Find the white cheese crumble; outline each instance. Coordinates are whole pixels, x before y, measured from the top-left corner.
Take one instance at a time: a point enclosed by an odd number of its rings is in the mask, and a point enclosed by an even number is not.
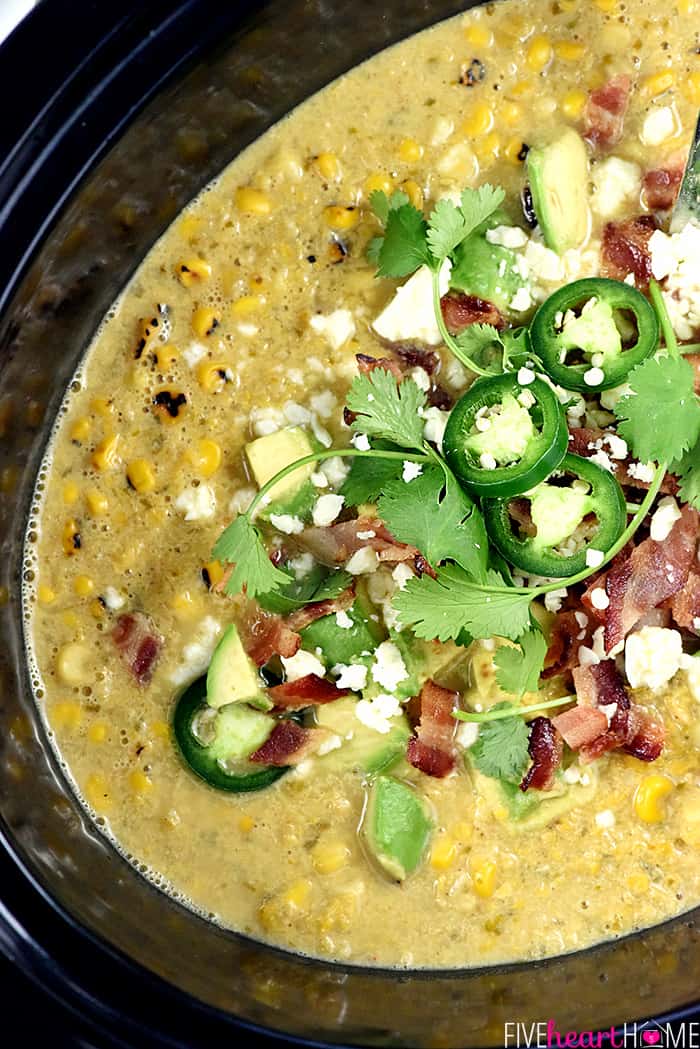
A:
[[[700,226],[689,223],[678,232],[669,235],[659,230],[653,232],[649,242],[652,272],[656,280],[665,280],[663,295],[674,330],[681,339],[690,339],[700,324]]]
[[[279,409],[273,408],[256,408],[251,411],[249,417],[252,429],[255,436],[267,436],[280,430],[286,422],[283,414]]]
[[[533,383],[536,377],[533,370],[523,365],[518,371],[517,376],[517,381],[519,384],[524,386]]]
[[[346,610],[339,610],[335,615],[336,625],[341,629],[351,629],[354,624],[352,619]]]
[[[470,722],[461,722],[457,730],[455,738],[457,745],[465,749],[469,749],[477,740],[479,733],[479,727],[478,723]]]
[[[667,496],[661,499],[651,519],[650,526],[650,533],[651,539],[657,542],[662,542],[668,538],[674,526],[675,522],[681,518],[681,512],[675,499],[671,496]]]
[[[327,419],[331,417],[337,405],[337,400],[334,394],[329,390],[324,390],[310,397],[310,404],[312,411],[316,413],[320,419]]]
[[[357,692],[361,691],[365,688],[367,681],[368,669],[366,665],[362,664],[336,664],[332,669],[332,673],[337,677],[336,686],[340,689],[349,689]]]
[[[336,519],[340,513],[344,504],[344,497],[336,494],[324,494],[318,498],[313,508],[312,517],[314,525],[321,527],[326,527],[332,524]]]
[[[344,309],[338,309],[327,315],[317,314],[310,318],[309,324],[313,331],[325,338],[332,349],[337,350],[352,338],[356,330],[355,322],[351,311]]]
[[[424,436],[426,440],[436,445],[438,450],[442,451],[442,443],[446,426],[450,413],[433,406],[423,411],[423,417],[425,421],[424,430]]]
[[[107,586],[102,590],[101,595],[103,601],[106,607],[111,611],[116,611],[124,606],[126,599],[117,589],[111,586]]]
[[[627,467],[628,474],[635,479],[645,483],[652,483],[655,472],[655,465],[651,462],[646,463],[634,462]]]
[[[629,635],[626,642],[625,655],[625,672],[632,688],[647,687],[655,691],[667,684],[679,670],[683,656],[681,635],[678,631],[666,628],[647,626]]]
[[[585,384],[592,387],[600,385],[605,379],[605,373],[600,367],[594,366],[586,371],[583,376]]]
[[[597,826],[602,829],[610,829],[615,825],[616,819],[612,810],[608,809],[598,812],[595,816],[595,821]]]
[[[436,320],[433,301],[432,274],[428,266],[422,266],[401,286],[397,289],[392,299],[371,325],[377,334],[388,341],[416,340],[431,345],[438,345],[443,341]],[[440,294],[444,295],[448,291],[451,262],[447,259],[440,270]]]
[[[589,547],[586,552],[585,562],[587,567],[592,568],[598,568],[602,563],[605,556],[604,552],[593,547]]]
[[[528,239],[526,233],[519,227],[502,225],[486,231],[486,240],[490,243],[511,249],[515,249],[523,247],[527,244]]]
[[[409,375],[420,389],[425,392],[429,391],[431,384],[431,380],[429,374],[421,367],[415,367],[410,371]]]
[[[393,693],[401,682],[409,677],[407,669],[400,651],[394,642],[384,640],[375,651],[371,671],[372,679],[383,688]]]
[[[615,434],[608,434],[604,439],[610,449],[610,455],[612,459],[623,460],[628,456],[628,446],[625,440]]]
[[[174,669],[170,676],[171,683],[175,685],[183,685],[193,681],[204,673],[209,665],[221,631],[221,625],[214,617],[207,616],[200,623],[192,639],[183,647],[181,663]]]
[[[461,390],[465,389],[468,383],[468,372],[458,359],[451,355],[445,367],[444,375],[449,385],[456,390]]]
[[[207,347],[200,343],[196,342],[192,342],[183,352],[183,356],[188,366],[193,369],[208,353]]]
[[[292,657],[280,657],[285,673],[287,682],[294,682],[310,674],[314,674],[320,677],[324,676],[326,671],[325,666],[316,655],[303,649],[299,649]]]
[[[340,736],[336,734],[333,734],[319,743],[317,750],[317,755],[320,757],[342,746],[342,740]]]
[[[270,514],[270,523],[279,531],[287,535],[300,534],[304,529],[304,523],[299,517],[288,514]]]
[[[325,460],[320,467],[320,471],[326,478],[329,484],[333,487],[338,487],[342,485],[349,473],[350,467],[341,456],[334,456]]]
[[[379,564],[379,559],[377,553],[370,547],[363,547],[356,551],[347,562],[345,567],[348,572],[354,575],[368,574],[376,571]]]
[[[355,714],[359,721],[367,727],[383,734],[389,733],[392,727],[391,719],[401,712],[401,705],[395,696],[380,694],[372,699],[360,699],[355,706]]]
[[[328,487],[328,480],[326,476],[320,470],[311,474],[311,478],[310,479],[314,487],[322,489],[323,488]]]
[[[410,567],[404,562],[401,562],[396,565],[391,574],[394,581],[398,589],[403,590],[408,580],[414,577],[414,574]]]
[[[479,456],[479,461],[482,468],[488,470],[493,470],[497,468],[497,462],[494,456],[488,452],[484,452]]]
[[[365,433],[355,433],[351,438],[350,442],[358,451],[369,451],[371,446],[370,445],[369,439]]]
[[[561,610],[563,600],[566,599],[568,592],[566,588],[562,588],[546,593],[544,599],[545,608],[550,612],[555,613]]]
[[[211,518],[214,514],[216,509],[216,499],[213,489],[207,485],[200,484],[197,488],[184,489],[176,499],[174,503],[175,508],[183,513],[186,521],[193,521]]]
[[[403,462],[402,478],[405,483],[409,483],[419,477],[422,472],[422,465],[408,460]]]
[[[637,164],[612,155],[594,165],[592,174],[593,190],[591,207],[603,219],[611,218],[620,212],[626,202],[636,197],[638,202],[641,186],[641,169]]]
[[[601,587],[596,587],[592,590],[590,599],[592,606],[598,610],[604,610],[610,605],[610,600],[605,590]]]
[[[515,312],[526,312],[531,309],[533,302],[532,297],[529,290],[524,287],[520,287],[511,300],[509,304],[510,308]]]
[[[612,411],[621,397],[630,395],[632,391],[629,384],[626,383],[619,386],[611,388],[601,392],[600,397],[600,402],[603,408]]]
[[[646,145],[657,146],[673,136],[676,130],[676,119],[674,111],[670,106],[652,108],[645,118],[640,136],[642,143]]]

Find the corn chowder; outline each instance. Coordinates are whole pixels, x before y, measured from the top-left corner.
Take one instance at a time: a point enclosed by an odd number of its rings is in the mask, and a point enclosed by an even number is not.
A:
[[[443,23],[375,57],[303,105],[240,156],[176,221],[148,256],[101,328],[70,388],[47,456],[37,534],[28,539],[30,654],[42,683],[36,699],[67,773],[100,827],[145,875],[212,921],[275,944],[324,958],[405,967],[472,966],[570,951],[659,922],[700,902],[700,659],[700,570],[697,566],[700,411],[693,385],[700,318],[700,209],[684,170],[700,100],[697,2],[503,0]]]

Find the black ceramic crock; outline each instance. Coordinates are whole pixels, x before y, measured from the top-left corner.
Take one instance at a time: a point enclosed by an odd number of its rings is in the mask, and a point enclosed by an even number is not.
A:
[[[700,945],[692,915],[600,948],[541,963],[467,972],[395,973],[319,963],[271,949],[207,924],[147,883],[104,839],[71,794],[37,721],[24,658],[20,591],[23,542],[37,470],[63,392],[98,323],[141,259],[180,208],[248,143],[304,98],[369,54],[467,6],[450,0],[287,0],[257,3],[205,0],[105,4],[98,0],[46,0],[0,51],[0,527],[0,880],[0,952],[102,1032],[95,1044],[143,1044],[197,1048],[250,1042],[252,1031],[262,1029],[307,1044],[414,1047],[466,1047],[504,1045],[504,1024],[555,1021],[558,1030],[604,1028],[636,1020],[686,1015],[697,997]]]

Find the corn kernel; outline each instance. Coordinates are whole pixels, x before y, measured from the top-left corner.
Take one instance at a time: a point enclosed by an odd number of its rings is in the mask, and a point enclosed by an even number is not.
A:
[[[237,208],[244,213],[257,216],[266,216],[270,214],[272,209],[272,202],[266,193],[260,190],[249,187],[242,187],[236,190],[235,197],[235,203]]]
[[[642,92],[648,98],[654,98],[669,90],[673,86],[675,78],[672,69],[665,69],[646,77],[642,83]]]
[[[529,68],[534,72],[540,73],[546,69],[552,59],[552,46],[549,39],[546,35],[539,35],[534,37],[530,43],[526,53],[526,62]]]
[[[219,393],[224,387],[229,380],[230,371],[228,366],[225,362],[204,360],[197,365],[196,372],[197,379],[201,387],[208,393]]]
[[[315,158],[314,163],[317,170],[324,179],[331,180],[336,180],[340,177],[341,171],[341,166],[338,158],[335,153],[329,152],[322,152]]]
[[[129,785],[134,793],[144,793],[151,789],[153,785],[152,782],[146,774],[141,769],[134,769],[129,776]]]
[[[700,70],[695,70],[684,78],[684,83],[683,90],[686,97],[693,105],[700,106]]]
[[[243,833],[249,833],[254,828],[255,824],[254,820],[249,814],[242,814],[238,820],[238,824],[239,830]]]
[[[106,437],[96,448],[92,456],[92,463],[95,468],[101,471],[106,471],[112,468],[118,464],[120,460],[118,452],[120,437],[114,434]]]
[[[79,575],[74,579],[73,588],[77,596],[84,597],[90,596],[94,590],[94,582],[90,577],[83,575]]]
[[[634,807],[636,815],[645,822],[650,823],[662,822],[665,815],[665,807],[663,800],[673,789],[674,783],[666,776],[659,773],[654,773],[644,777],[640,782],[634,796]]]
[[[576,120],[582,115],[587,99],[587,94],[578,88],[567,93],[564,97],[561,104],[562,111],[566,117],[572,120]]]
[[[99,813],[107,811],[111,805],[111,798],[107,782],[104,776],[100,774],[92,774],[88,778],[85,784],[84,792],[86,799],[93,809]]]
[[[90,603],[89,608],[90,613],[93,618],[99,620],[103,619],[105,615],[105,609],[99,598]]]
[[[264,297],[258,294],[250,294],[241,297],[232,304],[231,311],[236,317],[243,317],[248,316],[257,311],[266,303]]]
[[[534,89],[534,82],[530,80],[523,80],[517,82],[510,90],[510,94],[516,98],[522,98],[532,93]]]
[[[61,617],[62,621],[66,627],[76,632],[80,629],[80,621],[75,612],[68,610],[63,613]]]
[[[75,421],[70,428],[70,438],[72,441],[81,442],[86,440],[89,436],[91,427],[90,420],[84,417]]]
[[[104,742],[107,736],[107,726],[103,723],[97,723],[90,726],[88,730],[88,738],[90,742],[98,744]]]
[[[64,503],[67,505],[71,505],[75,503],[79,496],[79,488],[76,482],[72,481],[67,481],[64,486],[62,494]]]
[[[198,307],[193,313],[191,323],[192,329],[199,338],[204,338],[210,336],[219,325],[220,322],[214,310],[209,307]]]
[[[506,144],[503,151],[504,155],[509,162],[514,165],[521,165],[524,161],[526,153],[523,140],[518,136],[509,140]]]
[[[196,284],[202,283],[210,278],[212,273],[212,267],[206,260],[199,256],[193,256],[183,260],[177,265],[176,270],[177,275],[180,281],[184,286],[189,288]]]
[[[489,106],[484,102],[479,102],[474,105],[471,112],[462,124],[462,130],[464,134],[470,137],[475,137],[486,133],[491,130],[493,123],[493,113]]]
[[[698,6],[698,0],[678,0],[677,8],[680,15],[687,15],[695,13]]]
[[[109,505],[106,496],[96,488],[89,488],[86,493],[86,500],[90,514],[94,517],[102,516],[107,513]]]
[[[495,889],[496,875],[496,864],[490,861],[480,861],[471,864],[471,871],[473,887],[476,894],[483,898],[487,898],[493,895]]]
[[[435,840],[432,846],[430,857],[430,863],[432,867],[438,870],[444,870],[451,866],[455,859],[457,854],[457,850],[456,845],[452,838],[446,835],[442,835]]]
[[[617,0],[594,0],[595,6],[600,10],[605,13],[612,13],[615,9],[617,4]]]
[[[408,197],[411,204],[418,210],[422,210],[424,201],[423,193],[421,187],[413,180],[405,180],[401,185],[401,189]]]
[[[346,866],[349,860],[350,851],[346,845],[341,842],[318,842],[311,851],[311,857],[314,868],[319,874],[328,874],[336,872]]]
[[[153,466],[147,460],[141,459],[131,461],[127,466],[126,475],[129,483],[133,489],[139,493],[144,493],[154,490],[156,481]]]
[[[500,137],[497,132],[490,132],[478,141],[474,147],[474,151],[482,164],[488,163],[496,159],[499,155],[501,142]]]
[[[218,469],[221,463],[222,455],[220,445],[214,440],[207,438],[202,438],[197,440],[196,444],[187,450],[186,457],[197,473],[206,478],[211,477]]]
[[[299,879],[288,888],[283,896],[284,902],[295,908],[304,908],[308,902],[311,895],[312,885],[310,881],[306,879]]]
[[[473,835],[473,825],[466,821],[459,821],[451,828],[451,835],[455,841],[461,844],[468,844],[471,842]]]
[[[346,207],[338,205],[332,205],[325,208],[323,213],[326,224],[332,229],[339,231],[346,231],[355,227],[359,221],[360,217],[360,210],[351,205]]]
[[[488,48],[492,46],[494,39],[492,31],[484,26],[476,24],[468,25],[465,31],[465,37],[468,43],[476,47]]]
[[[650,884],[650,878],[643,872],[634,872],[628,879],[627,883],[630,890],[634,895],[643,895],[649,890]]]
[[[402,162],[409,164],[417,164],[422,158],[424,151],[422,146],[415,140],[411,138],[404,138],[399,145],[399,157]]]
[[[42,584],[38,586],[37,593],[37,597],[40,603],[45,604],[51,604],[56,598],[56,594],[54,590],[47,585]]]
[[[503,121],[509,125],[513,125],[517,123],[521,120],[523,114],[522,107],[519,103],[509,100],[505,100],[501,106],[499,114]]]
[[[585,53],[585,45],[581,43],[573,41],[560,41],[555,44],[554,49],[556,56],[564,61],[575,62],[580,61],[583,57]]]
[[[178,349],[170,343],[160,344],[154,349],[156,362],[159,368],[164,371],[171,367],[178,359],[180,355]]]
[[[64,552],[67,556],[74,556],[81,547],[81,539],[79,529],[75,520],[72,518],[65,521],[62,531],[62,544]]]
[[[185,240],[190,241],[196,237],[200,231],[203,223],[203,219],[199,215],[187,214],[182,217],[179,224],[178,231],[181,237]]]
[[[62,681],[70,685],[82,684],[89,674],[89,668],[90,650],[84,645],[77,642],[72,642],[61,647],[58,652],[56,662],[57,672]]]
[[[82,710],[79,703],[73,700],[55,702],[51,707],[51,722],[58,730],[65,729],[70,731],[74,731],[80,726],[82,719]]]

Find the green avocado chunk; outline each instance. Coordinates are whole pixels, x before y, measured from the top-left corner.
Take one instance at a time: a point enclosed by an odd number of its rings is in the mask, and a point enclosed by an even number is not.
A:
[[[273,705],[263,691],[263,684],[258,674],[257,669],[246,653],[235,624],[230,624],[224,632],[214,652],[207,674],[206,686],[207,702],[209,706],[220,708],[233,703],[245,703],[264,710],[270,709]]]
[[[534,209],[547,247],[560,254],[570,249],[579,247],[587,237],[589,220],[588,203],[588,159],[586,147],[582,139],[574,130],[569,128],[553,141],[540,148],[531,148],[527,155],[527,167]]]
[[[385,770],[397,762],[405,753],[411,730],[405,714],[392,718],[392,729],[387,734],[379,733],[360,722],[355,713],[357,699],[347,697],[316,708],[316,724],[341,737],[341,746],[327,752],[320,760],[320,767],[328,771],[353,769],[370,776]]]
[[[383,640],[384,634],[378,619],[372,619],[373,611],[372,607],[362,594],[358,594],[351,608],[347,610],[346,614],[352,625],[347,627],[339,626],[335,613],[318,619],[302,630],[303,647],[312,651],[320,647],[328,665],[368,662],[377,645]]]
[[[260,488],[282,469],[299,459],[316,452],[318,448],[308,433],[302,427],[288,427],[256,439],[245,445],[245,455],[253,477]],[[318,494],[310,479],[315,467],[312,462],[297,469],[274,485],[268,495],[269,500],[259,513],[260,517],[268,519],[271,514],[296,516],[307,518]]]
[[[432,830],[432,824],[425,804],[411,787],[389,776],[378,776],[370,789],[367,809],[363,825],[363,833],[369,850],[383,870],[393,879],[401,882],[418,867],[425,852]]]

